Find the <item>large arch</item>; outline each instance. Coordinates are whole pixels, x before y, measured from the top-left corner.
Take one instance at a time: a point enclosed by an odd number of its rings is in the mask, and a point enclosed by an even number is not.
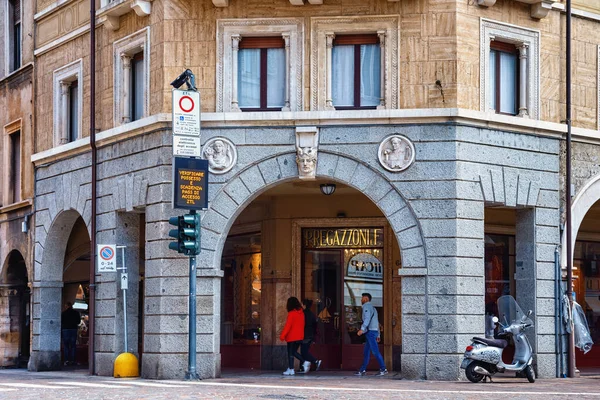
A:
[[[32,371],[59,370],[62,364],[60,351],[61,331],[61,308],[63,280],[63,270],[68,243],[73,228],[77,220],[81,215],[77,210],[68,209],[58,213],[49,228],[45,237],[45,242],[41,242],[40,238],[36,238],[37,243],[35,257],[37,267],[35,273],[33,304],[39,307],[39,311],[35,313],[33,321],[34,331],[32,354],[27,368]]]
[[[588,212],[595,203],[600,200],[600,175],[597,175],[590,180],[584,185],[573,199],[571,205],[571,222],[572,229],[571,242],[571,248],[574,249],[578,233],[583,220]],[[563,269],[567,267],[567,261],[566,248],[567,242],[566,233],[566,229],[563,229],[563,233],[561,239],[561,243],[560,264]],[[571,263],[573,260],[573,254],[571,254]]]
[[[413,210],[393,184],[388,181],[379,171],[363,161],[344,155],[324,151],[320,151],[316,173],[316,177],[343,183],[365,194],[382,212],[389,222],[394,232],[402,254],[402,269],[415,270],[422,274],[426,274],[427,264],[425,246],[421,228]],[[200,255],[201,261],[214,267],[219,266],[223,248],[230,228],[243,209],[262,193],[274,186],[298,178],[298,172],[295,153],[283,153],[263,160],[246,168],[228,180],[213,198],[208,209],[202,219],[202,251]]]

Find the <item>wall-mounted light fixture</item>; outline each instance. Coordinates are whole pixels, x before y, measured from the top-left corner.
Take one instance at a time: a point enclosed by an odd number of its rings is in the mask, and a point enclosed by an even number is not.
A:
[[[336,185],[332,183],[329,183],[325,184],[321,184],[320,187],[321,192],[325,195],[331,195],[335,192],[336,188]]]

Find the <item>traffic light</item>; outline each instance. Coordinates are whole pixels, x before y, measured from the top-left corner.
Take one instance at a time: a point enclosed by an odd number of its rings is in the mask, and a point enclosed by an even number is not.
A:
[[[183,233],[183,245],[184,253],[189,256],[196,255],[200,253],[200,218],[199,214],[189,214],[182,217],[184,222]]]
[[[174,217],[169,217],[169,224],[179,227],[176,229],[171,229],[169,232],[169,236],[173,238],[177,239],[177,242],[169,242],[169,249],[174,250],[180,253],[184,253],[183,240],[184,240],[183,233],[184,224],[184,220],[182,216],[178,216]]]

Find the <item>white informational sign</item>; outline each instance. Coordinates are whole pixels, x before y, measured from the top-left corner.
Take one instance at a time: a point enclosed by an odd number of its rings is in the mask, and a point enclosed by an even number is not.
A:
[[[121,290],[127,290],[128,288],[128,274],[126,273],[121,273]]]
[[[194,91],[174,90],[172,92],[173,135],[178,135],[200,137],[200,94]]]
[[[116,257],[116,245],[108,245],[98,244],[97,247],[98,256],[97,259],[97,273],[112,272],[117,272]]]
[[[184,136],[173,135],[173,155],[183,157],[200,157],[201,155],[200,137]]]
[[[350,259],[347,268],[347,277],[361,278],[364,279],[382,281],[383,279],[383,269],[381,261],[373,255],[369,253],[359,253]]]

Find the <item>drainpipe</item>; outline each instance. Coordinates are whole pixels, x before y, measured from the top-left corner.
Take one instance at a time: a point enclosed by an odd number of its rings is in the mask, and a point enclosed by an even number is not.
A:
[[[96,247],[96,216],[97,156],[95,129],[95,46],[95,1],[90,0],[90,126],[91,166],[91,223],[90,258],[89,273],[89,286],[90,290],[89,305],[89,327],[88,356],[89,374],[94,376],[95,372],[95,302],[95,294],[96,290],[95,279]]]
[[[573,305],[572,287],[573,285],[572,262],[572,233],[571,222],[572,218],[571,213],[571,132],[572,124],[571,109],[572,105],[571,100],[571,26],[572,19],[571,8],[571,0],[567,0],[566,3],[566,116],[567,126],[566,149],[566,200],[565,204],[566,210],[566,246],[567,268],[567,294],[571,309]],[[569,337],[568,358],[569,356],[568,369],[568,375],[571,379],[575,377],[574,329],[572,328]]]

